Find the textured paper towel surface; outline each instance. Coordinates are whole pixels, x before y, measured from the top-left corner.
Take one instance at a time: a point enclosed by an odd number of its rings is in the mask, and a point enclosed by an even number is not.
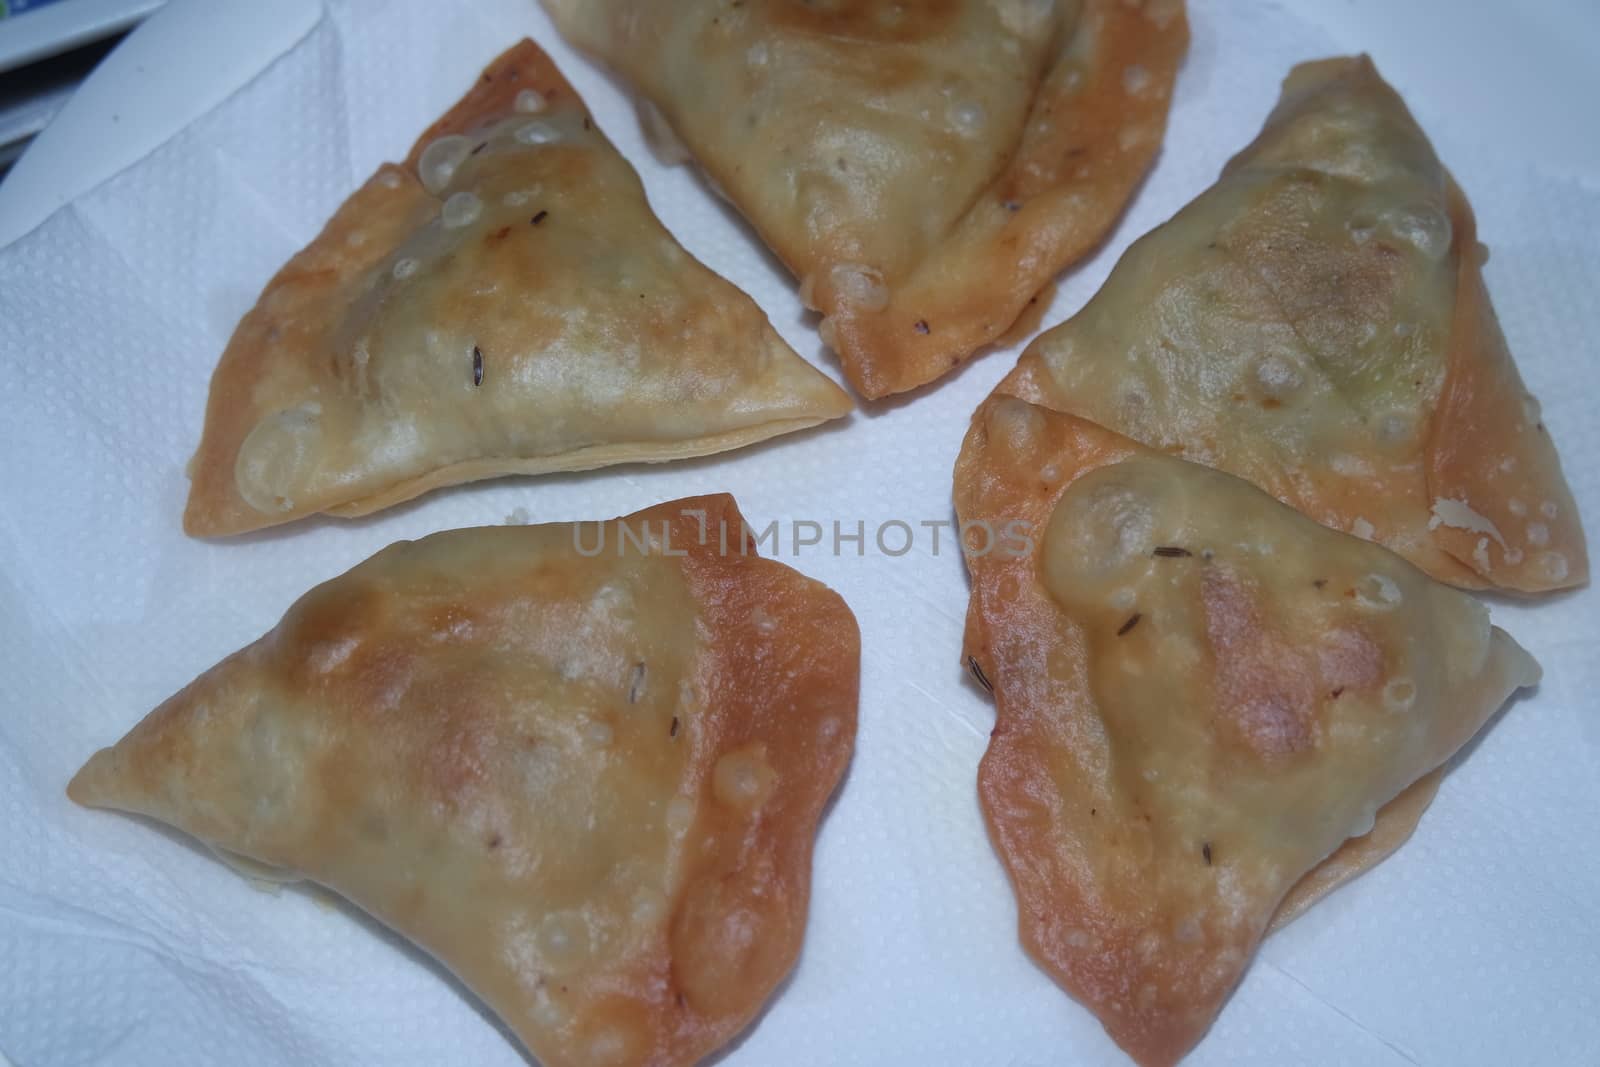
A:
[[[931,393],[859,413],[848,423],[706,461],[457,488],[363,522],[315,521],[222,545],[185,540],[178,524],[211,370],[233,326],[271,274],[382,159],[396,159],[492,56],[526,33],[550,50],[616,144],[640,169],[657,212],[693,253],[752,293],[796,349],[838,378],[783,273],[692,174],[656,165],[617,86],[562,44],[530,0],[334,2],[316,29],[233,100],[0,255],[0,1053],[20,1067],[79,1065],[518,1064],[526,1061],[477,1003],[431,962],[355,910],[308,890],[260,893],[181,837],[131,819],[73,809],[61,790],[80,762],[213,662],[270,628],[296,596],[395,540],[526,512],[535,522],[611,516],[686,493],[732,490],[753,522],[815,520],[830,530],[823,546],[782,558],[843,592],[861,621],[864,650],[859,753],[818,843],[811,924],[799,970],[724,1064],[1115,1064],[1123,1061],[1093,1019],[1059,992],[1017,948],[1013,899],[982,827],[973,782],[993,713],[957,663],[967,584],[947,534],[935,554],[926,522],[950,519],[950,469],[973,406],[1012,364],[1015,349],[989,354]],[[1600,853],[1592,846],[1600,803],[1600,625],[1588,590],[1531,608],[1496,602],[1493,614],[1544,662],[1547,681],[1506,713],[1449,779],[1414,841],[1399,855],[1271,941],[1192,1063],[1589,1063],[1600,1039]],[[1487,275],[1512,346],[1553,430],[1592,531],[1597,528],[1595,337],[1600,335],[1600,175],[1557,177],[1479,137],[1472,117],[1417,85],[1399,86],[1474,201],[1493,256]],[[1193,0],[1194,39],[1160,164],[1106,249],[1063,281],[1047,322],[1059,321],[1089,298],[1126,244],[1197,194],[1258,128],[1290,63],[1347,48],[1289,10],[1237,0]],[[914,551],[896,559],[877,552],[869,531],[894,518],[918,528]],[[869,530],[865,555],[831,552],[833,521]]]

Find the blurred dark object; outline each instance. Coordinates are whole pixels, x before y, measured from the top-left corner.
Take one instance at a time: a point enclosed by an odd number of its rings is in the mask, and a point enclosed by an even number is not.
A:
[[[138,23],[162,5],[160,0],[9,0],[0,0],[0,181],[31,141],[58,113],[89,73]]]
[[[5,174],[38,132],[44,128],[71,96],[81,82],[116,45],[125,35],[126,31],[0,75],[0,178]]]

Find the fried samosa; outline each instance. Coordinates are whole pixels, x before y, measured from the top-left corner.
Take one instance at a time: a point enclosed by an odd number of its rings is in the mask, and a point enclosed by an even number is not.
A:
[[[1537,683],[1540,669],[1470,596],[1434,581],[1383,547],[1320,526],[1237,477],[1153,451],[1085,420],[998,396],[979,408],[956,469],[956,507],[965,532],[972,583],[965,651],[970,668],[994,693],[998,719],[979,773],[979,800],[1018,897],[1022,940],[1036,961],[1097,1015],[1112,1037],[1142,1065],[1173,1064],[1205,1034],[1277,915],[1293,915],[1403,842],[1437,784],[1437,769],[1479,731],[1514,690]]]
[[[463,100],[421,137],[404,166],[385,165],[339,209],[320,236],[281,271],[240,324],[213,378],[204,434],[193,463],[185,529],[198,537],[236,534],[318,513],[363,516],[439,487],[503,475],[579,470],[634,461],[655,462],[719,452],[841,417],[853,406],[843,391],[790,350],[750,298],[691,258],[653,216],[635,172],[594,126],[581,99],[533,42],[525,40],[495,61]]]
[[[1403,103],[1365,57],[1314,62],[1294,68],[1260,137],[1229,163],[1216,185],[1129,249],[1099,293],[1072,320],[1036,339],[998,391],[1080,415],[1149,445],[1241,476],[1322,523],[1384,544],[1440,580],[1464,587],[1537,594],[1583,584],[1588,576],[1585,536],[1537,402],[1524,388],[1485,290],[1473,212]]]
[[[76,802],[148,815],[253,863],[330,887],[430,952],[489,1005],[545,1067],[691,1064],[724,1044],[753,1019],[797,958],[806,923],[813,835],[854,748],[860,645],[854,617],[836,593],[784,566],[758,557],[731,496],[671,502],[613,522],[457,530],[395,545],[303,597],[272,632],[205,674],[88,762],[68,788]]]
[[[1160,149],[1174,80],[1189,40],[1182,0],[681,0],[543,0],[565,36],[621,73],[645,99],[646,127],[678,158],[692,157],[799,280],[802,301],[822,313],[822,337],[836,351],[853,386],[867,398],[903,392],[938,378],[1003,334],[1059,271],[1088,253],[1108,232]]]

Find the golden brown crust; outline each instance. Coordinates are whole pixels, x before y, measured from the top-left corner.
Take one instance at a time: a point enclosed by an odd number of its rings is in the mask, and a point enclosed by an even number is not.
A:
[[[326,509],[325,514],[341,518],[359,518],[401,504],[439,488],[509,475],[536,475],[582,471],[624,463],[643,461],[654,463],[693,458],[744,447],[781,434],[816,426],[816,419],[776,419],[760,425],[726,433],[708,434],[685,442],[651,446],[646,457],[636,445],[587,445],[557,456],[532,460],[482,459],[450,464],[371,496]]]
[[[1587,581],[1585,539],[1555,451],[1505,345],[1482,281],[1482,253],[1470,208],[1400,99],[1365,56],[1308,63],[1295,68],[1259,137],[1230,162],[1216,185],[1129,249],[1101,290],[1073,319],[1037,338],[995,391],[1085,417],[1153,446],[1245,478],[1319,522],[1386,545],[1443,582],[1535,594]]]
[[[582,100],[538,47],[525,40],[494,61],[464,98],[420,138],[403,166],[386,165],[339,209],[322,233],[272,280],[233,336],[214,376],[204,436],[195,458],[184,528],[196,537],[236,534],[314,514],[363,515],[446,485],[509,474],[541,474],[629,462],[657,462],[733,449],[847,414],[852,404],[842,391],[791,351],[748,297],[689,257],[652,215],[635,173],[594,127]]]
[[[1075,33],[1082,39],[1050,73],[1035,100],[1021,144],[1005,171],[940,248],[902,282],[890,285],[891,302],[879,312],[864,311],[827,286],[817,286],[818,307],[831,325],[829,336],[853,387],[870,400],[906,391],[938,379],[990,344],[1001,343],[1032,300],[1063,270],[1092,252],[1111,230],[1156,158],[1163,140],[1173,87],[1188,45],[1188,29],[1182,3],[1171,3],[1160,20],[1121,0],[1088,0]],[[802,263],[794,269],[804,277],[812,265]]]
[[[1489,586],[1518,593],[1539,593],[1585,585],[1589,577],[1586,541],[1576,503],[1566,482],[1553,441],[1540,418],[1538,402],[1526,389],[1507,345],[1481,274],[1487,252],[1477,243],[1475,218],[1464,195],[1452,180],[1449,185],[1451,213],[1461,249],[1455,309],[1452,317],[1445,387],[1427,449],[1427,487],[1431,499],[1463,502],[1488,521],[1492,530],[1470,529],[1442,521],[1432,529],[1435,542]]]
[[[309,392],[323,374],[323,341],[330,314],[359,300],[367,273],[386,261],[415,229],[438,215],[439,203],[427,195],[411,173],[387,164],[339,207],[317,239],[296,255],[271,281],[258,302],[239,323],[213,377],[207,404],[204,434],[189,467],[191,483],[183,521],[185,532],[196,537],[224,536],[260,528],[267,520],[239,493],[235,472],[239,450],[264,413],[259,394],[267,388],[287,394]],[[368,236],[358,244],[350,238],[359,231]]]
[[[858,393],[874,399],[927,384],[1001,337],[1059,271],[1087,254],[1109,231],[1159,151],[1175,79],[1189,40],[1183,0],[889,3],[818,5],[772,0],[729,8],[714,0],[668,9],[642,0],[543,0],[565,35],[617,68],[657,107],[667,127],[801,282],[801,299],[824,315],[821,331]],[[727,114],[729,98],[752,113]]]
[[[819,811],[843,773],[853,745],[860,642],[853,617],[836,595],[823,591],[828,606],[818,610],[819,586],[779,563],[759,560],[732,571],[718,555],[705,551],[686,563],[691,590],[704,607],[713,653],[701,667],[700,688],[720,711],[702,742],[718,753],[762,749],[786,788],[772,792],[756,822],[741,818],[730,808],[705,805],[714,817],[704,829],[714,844],[693,856],[685,873],[685,894],[672,926],[674,976],[690,1007],[711,1021],[723,1020],[715,1044],[725,1043],[746,1022],[791,967],[799,951],[810,884],[810,857]],[[727,497],[725,508],[707,508],[711,529],[743,530],[743,520]],[[718,792],[715,768],[707,762],[700,786],[708,800]],[[795,712],[806,707],[851,710],[829,721]],[[783,633],[782,644],[750,638],[766,632]],[[750,918],[764,917],[763,924],[752,930]]]
[[[530,39],[523,39],[492,61],[467,93],[448,111],[419,136],[404,164],[413,174],[417,173],[423,152],[439,138],[453,134],[470,135],[502,117],[516,111],[516,99],[523,91],[531,89],[542,94],[550,106],[572,101],[584,108],[582,99],[547,55]]]
[[[963,654],[994,693],[998,718],[979,772],[979,793],[990,832],[1016,890],[1023,946],[1142,1064],[1173,1064],[1206,1032],[1268,929],[1391,852],[1409,833],[1436,784],[1427,776],[1480,727],[1513,689],[1537,681],[1537,667],[1468,597],[1434,583],[1382,548],[1319,527],[1234,478],[1160,455],[1082,419],[999,396],[980,406],[956,467],[954,500],[962,523],[1021,524],[1032,539],[1024,552],[968,553],[972,585]]]
[[[271,634],[215,667],[86,764],[68,788],[76,802],[150,814],[233,854],[328,885],[426,949],[461,977],[545,1064],[691,1064],[727,1042],[754,1017],[797,958],[805,926],[814,832],[854,748],[860,643],[853,615],[834,592],[755,552],[731,496],[677,500],[610,523],[456,531],[393,547],[301,599]]]

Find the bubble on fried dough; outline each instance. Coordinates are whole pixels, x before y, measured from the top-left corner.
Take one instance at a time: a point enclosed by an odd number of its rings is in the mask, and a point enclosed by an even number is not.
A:
[[[235,467],[235,481],[241,496],[256,510],[267,513],[291,511],[294,506],[292,495],[309,477],[315,464],[322,433],[322,405],[312,400],[280,411],[262,420],[250,433],[240,447]]]
[[[759,809],[771,795],[777,784],[777,775],[765,758],[765,754],[760,745],[728,752],[718,760],[713,769],[713,793],[719,803],[746,813]]]
[[[1391,611],[1403,601],[1403,595],[1398,584],[1386,575],[1371,573],[1358,580],[1355,585],[1355,600],[1358,605],[1369,610],[1378,611]]]
[[[836,294],[842,302],[864,311],[881,311],[889,305],[890,295],[881,273],[872,267],[853,263],[841,263],[833,266],[830,271],[830,280]]]
[[[1396,239],[1412,246],[1429,260],[1441,260],[1449,251],[1454,231],[1449,218],[1436,206],[1425,202],[1388,209],[1379,218],[1380,227]]]
[[[1536,564],[1537,572],[1550,582],[1560,582],[1566,580],[1570,571],[1570,567],[1567,557],[1562,553],[1555,551],[1546,551],[1539,556]]]
[[[441,213],[441,220],[446,229],[455,229],[469,226],[481,216],[483,205],[481,199],[475,194],[469,191],[460,191],[453,194],[446,202]]]
[[[425,190],[432,195],[440,195],[451,183],[459,167],[470,155],[474,146],[469,138],[455,133],[438,138],[429,144],[420,155],[418,165],[418,174]]]
[[[523,144],[533,146],[540,146],[559,142],[563,137],[561,131],[552,123],[542,120],[535,120],[519,128],[516,132],[515,137],[517,141]]]
[[[1385,686],[1382,692],[1382,700],[1385,708],[1394,713],[1401,713],[1409,710],[1414,705],[1417,695],[1417,685],[1409,678],[1402,677],[1391,680]]]

